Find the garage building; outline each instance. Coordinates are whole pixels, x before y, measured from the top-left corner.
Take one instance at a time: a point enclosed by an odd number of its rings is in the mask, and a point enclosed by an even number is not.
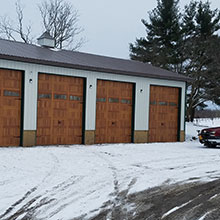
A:
[[[53,40],[46,33],[38,39],[40,46],[0,39],[0,146],[19,146],[52,145],[91,144],[114,143],[136,143],[185,141],[185,94],[187,78],[181,75],[146,64],[135,61],[114,58],[64,50],[56,50],[52,48],[54,44]]]

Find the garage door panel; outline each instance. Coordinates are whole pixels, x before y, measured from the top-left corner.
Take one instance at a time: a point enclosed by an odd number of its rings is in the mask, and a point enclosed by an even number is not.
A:
[[[50,94],[49,98],[43,100],[38,98],[38,126],[37,133],[41,133],[41,128],[49,125],[49,122],[46,126],[42,123],[44,118],[48,117],[50,122],[51,120],[50,126],[47,131],[47,136],[49,132],[50,138],[45,138],[41,136],[44,134],[38,135],[37,144],[41,145],[74,144],[82,144],[82,132],[83,92],[84,79],[57,75],[39,74],[39,93]],[[45,78],[48,81],[45,85]]]
[[[49,110],[50,106],[45,105],[41,105],[41,107],[39,104],[39,108],[43,109],[40,111],[39,112],[38,117],[40,121],[40,122],[44,120],[43,118],[47,118],[46,119],[51,116],[51,112]]]
[[[41,135],[45,136],[49,136],[50,134],[50,129],[51,125],[48,125],[50,126],[40,129],[39,128],[39,133],[40,137]]]
[[[0,69],[0,146],[19,146],[20,144],[21,122],[21,93],[22,77],[22,73],[19,71],[10,70],[6,70]]]
[[[46,93],[51,94],[52,90],[52,86],[50,82],[42,82],[41,86],[40,84],[39,86],[39,90],[42,94]]]
[[[96,115],[96,143],[126,143],[131,142],[132,124],[132,104],[133,88],[133,84],[129,83],[123,83],[119,82],[111,81],[98,80],[97,87],[97,92]]]
[[[14,79],[5,79],[3,83],[3,86],[9,89],[19,88],[20,86],[19,80],[17,81]]]
[[[55,84],[53,88],[53,92],[58,93],[62,93],[60,95],[64,94],[68,92],[66,87],[66,83],[63,83],[57,82],[57,84]]]
[[[158,86],[151,86],[150,89],[150,104],[149,137],[149,141],[152,142],[168,142],[177,141],[178,137],[178,118],[179,112],[178,108],[179,94],[179,90],[178,88]]]

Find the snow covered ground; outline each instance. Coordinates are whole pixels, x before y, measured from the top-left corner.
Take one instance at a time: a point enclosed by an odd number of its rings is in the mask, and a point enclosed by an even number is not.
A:
[[[220,153],[219,149],[209,149],[204,147],[196,140],[192,141],[192,137],[197,135],[196,130],[209,126],[215,126],[220,125],[220,119],[216,119],[212,121],[206,119],[187,124],[187,141],[183,143],[165,143],[143,144],[126,144],[83,146],[36,147],[28,148],[0,148],[0,219],[21,219],[25,217],[27,219],[49,219],[53,220],[64,219],[64,220],[82,216],[83,220],[95,215],[105,208],[109,209],[121,202],[118,198],[119,193],[125,190],[130,194],[163,184],[169,184],[178,182],[209,181],[220,178]]]

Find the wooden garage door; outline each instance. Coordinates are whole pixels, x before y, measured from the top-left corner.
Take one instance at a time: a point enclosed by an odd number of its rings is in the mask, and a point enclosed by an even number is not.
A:
[[[83,90],[84,80],[81,78],[70,77],[64,76],[60,76],[45,74],[39,74],[38,91],[38,108],[37,131],[37,145],[41,145],[80,144],[82,143],[82,137],[83,103]]]
[[[19,71],[8,70],[4,70],[0,69],[0,146],[19,146],[20,144],[21,122],[21,97],[22,73]]]
[[[132,139],[132,109],[133,111],[132,104],[133,88],[133,84],[129,83],[126,83],[110,81],[98,80],[97,85],[97,91],[96,114],[96,137],[95,139],[96,143],[130,143]]]
[[[168,87],[158,86],[150,86],[150,104],[149,127],[149,142],[173,142],[178,141],[178,136],[179,130],[178,126],[179,114],[179,88]]]

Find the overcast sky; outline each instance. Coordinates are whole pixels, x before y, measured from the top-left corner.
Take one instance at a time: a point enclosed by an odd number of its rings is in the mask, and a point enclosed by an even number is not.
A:
[[[69,0],[79,12],[80,16],[79,24],[84,28],[84,32],[80,35],[87,39],[87,43],[80,49],[80,51],[102,55],[124,58],[129,58],[129,43],[133,43],[137,37],[145,36],[145,31],[144,26],[141,22],[142,18],[146,19],[148,16],[148,12],[157,6],[157,0],[136,0],[138,1],[130,0]],[[42,33],[41,21],[37,5],[42,0],[20,0],[23,5],[25,6],[24,11],[25,20],[32,23],[34,33],[38,38]],[[14,18],[15,14],[15,0],[5,1],[1,0],[1,9],[0,16],[7,15]],[[212,0],[211,2],[212,8],[220,8],[220,0]],[[191,0],[180,0],[180,6],[187,4]]]

